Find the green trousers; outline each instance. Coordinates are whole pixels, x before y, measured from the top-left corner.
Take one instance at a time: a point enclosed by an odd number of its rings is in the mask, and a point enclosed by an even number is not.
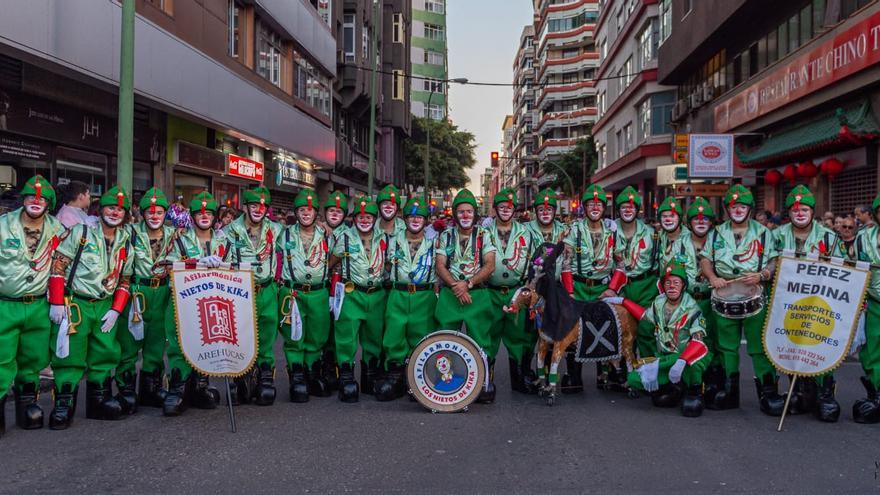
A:
[[[278,334],[279,324],[278,285],[273,281],[261,289],[257,289],[255,298],[256,306],[256,315],[258,334],[258,342],[257,357],[255,365],[258,367],[263,364],[267,364],[271,367],[275,367],[274,345]]]
[[[369,293],[357,290],[345,294],[339,318],[335,323],[335,341],[337,364],[349,363],[353,366],[359,341],[362,349],[362,359],[368,362],[373,359],[380,359],[382,351],[386,290],[380,289],[374,292]]]
[[[702,376],[710,361],[710,356],[706,356],[692,365],[686,365],[682,374],[682,382],[687,386],[702,384]],[[679,358],[680,353],[663,355],[659,357],[658,384],[662,386],[669,383],[669,370]],[[645,390],[638,371],[629,371],[627,378],[627,382],[630,387],[639,390]]]
[[[507,293],[501,290],[490,288],[489,291],[491,308],[490,333],[492,340],[492,356],[497,355],[501,343],[503,342],[509,357],[519,362],[526,356],[530,356],[534,351],[538,332],[526,330],[525,319],[529,308],[523,308],[516,314],[505,313],[501,308],[509,304],[517,288],[512,286]]]
[[[0,301],[0,398],[4,397],[13,381],[20,390],[23,385],[34,383],[39,388],[39,372],[49,364],[51,323],[48,318],[49,306],[46,297],[39,297],[30,303],[11,301]]]
[[[574,292],[573,296],[576,300],[583,301],[596,301],[608,288],[608,284],[596,284],[591,287],[584,283],[576,281],[574,283]]]
[[[874,299],[870,297],[867,300],[867,311],[865,325],[865,332],[866,342],[861,348],[859,355],[859,359],[866,376],[876,388],[880,388],[880,301]]]
[[[81,317],[75,334],[69,336],[69,355],[62,359],[53,353],[51,364],[54,374],[56,391],[66,385],[76,387],[87,371],[87,381],[94,383],[102,383],[111,376],[113,370],[119,363],[121,351],[116,335],[118,324],[106,333],[101,332],[102,319],[112,305],[112,298],[100,300],[85,299],[74,295],[71,301],[79,307],[72,309],[74,322]],[[49,346],[54,349],[59,329],[58,325],[53,324]]]
[[[646,308],[650,306],[658,294],[656,277],[650,276],[643,279],[629,282],[623,287],[621,295],[626,298],[629,299]],[[646,321],[640,321],[637,330],[637,348],[640,356],[645,357],[654,356],[656,351],[656,339],[654,333],[654,325]]]
[[[168,343],[167,354],[169,369],[170,374],[175,370],[179,371],[182,380],[187,380],[192,372],[192,367],[183,355],[180,345],[177,323],[175,317],[175,311],[173,305],[176,303],[173,297],[169,309],[165,314],[165,324],[166,338]],[[193,330],[198,332],[198,329]]]
[[[491,297],[488,289],[484,288],[471,290],[470,295],[472,299],[472,303],[468,305],[461,305],[450,287],[443,287],[440,292],[435,312],[438,328],[442,330],[452,330],[459,331],[463,322],[467,329],[467,333],[487,355],[491,360],[495,357],[490,330],[490,325],[493,310],[501,311],[501,307],[493,308],[491,304]]]
[[[132,294],[143,293],[142,313],[144,328],[144,336],[142,340],[136,341],[129,330],[128,319],[132,304],[131,300],[119,318],[117,326],[117,338],[121,347],[121,358],[117,370],[117,380],[121,379],[123,373],[130,372],[135,375],[137,371],[136,367],[139,351],[142,355],[141,370],[148,374],[164,368],[164,358],[166,338],[166,314],[171,308],[169,304],[170,298],[170,292],[169,285],[153,288],[147,286],[133,287]]]
[[[427,335],[435,331],[437,323],[434,316],[437,303],[437,297],[434,291],[430,289],[410,293],[406,290],[391,289],[388,295],[385,313],[385,328],[382,342],[387,366],[394,364],[403,365],[415,346]]]
[[[296,300],[302,322],[302,338],[296,342],[291,339],[291,324],[281,324],[281,330],[283,342],[283,350],[288,366],[295,364],[302,364],[309,368],[320,357],[329,335],[331,317],[328,304],[329,298],[328,289],[324,288],[307,292],[297,291]],[[283,313],[289,312],[290,298],[294,290],[284,286],[278,288],[278,308]]]
[[[745,319],[730,319],[717,314],[714,319],[717,338],[717,351],[721,356],[721,363],[727,376],[739,372],[739,366],[740,356],[739,351],[743,333],[747,343],[747,352],[752,359],[755,376],[761,378],[768,373],[775,377],[776,371],[764,353],[762,332],[767,309],[765,306],[760,313]]]
[[[707,295],[704,299],[696,300],[697,305],[700,309],[706,323],[706,334],[703,339],[711,355],[711,361],[708,366],[723,366],[721,354],[717,349],[718,345],[717,331],[715,324],[716,314],[712,308],[711,300]]]

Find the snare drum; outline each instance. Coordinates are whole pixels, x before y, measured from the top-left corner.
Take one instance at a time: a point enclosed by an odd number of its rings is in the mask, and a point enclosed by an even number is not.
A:
[[[486,379],[487,368],[485,355],[478,345],[469,337],[459,332],[443,330],[429,334],[415,347],[407,362],[407,375],[410,392],[421,405],[433,412],[445,413],[463,411],[478,397]]]
[[[744,319],[759,313],[763,308],[765,304],[765,298],[763,292],[763,287],[759,285],[746,285],[741,282],[732,282],[720,289],[713,289],[711,297],[711,302],[713,310],[722,316],[731,319]]]

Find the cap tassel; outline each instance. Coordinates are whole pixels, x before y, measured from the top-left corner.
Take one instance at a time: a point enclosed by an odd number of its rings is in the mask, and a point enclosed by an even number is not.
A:
[[[365,214],[365,209],[366,203],[365,201],[361,201],[360,206],[360,214]]]
[[[150,212],[151,214],[155,214],[156,210],[156,205],[157,199],[155,191],[154,191],[150,201],[151,201]]]
[[[396,206],[396,195],[393,191],[392,193],[390,193],[391,202]]]
[[[122,188],[120,188],[117,193],[117,205],[118,207],[123,208],[124,202],[124,195],[121,189]]]
[[[266,208],[265,201],[265,195],[266,194],[262,193],[260,195],[260,211],[261,215],[265,210]]]
[[[634,196],[633,194],[629,194],[629,199],[630,207],[635,208],[634,201]]]
[[[341,209],[340,202],[340,196],[337,194],[335,197],[335,203],[336,207]]]
[[[41,184],[39,176],[37,176],[35,180],[34,189],[35,187],[35,193],[36,191],[35,197],[37,201],[40,201],[42,197],[42,184]]]
[[[544,206],[545,208],[549,207],[549,196],[546,196],[545,194],[544,201]]]
[[[698,206],[698,216],[697,214],[698,221],[702,222],[704,218],[704,213],[703,215],[704,207],[702,206]]]
[[[799,209],[800,207],[802,196],[800,195],[796,195],[795,197],[795,201],[793,207],[795,209]]]
[[[206,208],[207,202],[204,200],[202,200],[201,203],[201,214],[206,214]]]
[[[309,195],[307,196],[308,208],[313,208],[313,199],[311,195]]]
[[[736,202],[739,196],[737,193],[733,193],[735,194],[732,194],[731,200],[729,204],[729,207],[732,207]]]

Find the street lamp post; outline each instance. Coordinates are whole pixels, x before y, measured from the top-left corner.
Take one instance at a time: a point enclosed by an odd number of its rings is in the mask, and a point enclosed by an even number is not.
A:
[[[431,142],[431,136],[430,131],[434,120],[431,114],[431,103],[435,90],[434,82],[430,81],[430,90],[427,102],[427,109],[428,121],[426,127],[426,143],[423,170],[425,184],[424,185],[424,192],[425,200],[429,201],[429,166]],[[470,81],[466,78],[457,78],[446,81],[447,83],[452,82],[464,85]]]

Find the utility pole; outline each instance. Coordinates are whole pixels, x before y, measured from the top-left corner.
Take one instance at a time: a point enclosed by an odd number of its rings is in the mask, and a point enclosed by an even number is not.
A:
[[[431,114],[431,103],[434,93],[434,85],[431,81],[430,87],[430,91],[427,103],[428,115],[426,123],[426,146],[424,156],[424,168],[423,172],[425,185],[424,186],[424,194],[426,202],[430,200],[429,185],[429,166],[431,142],[431,127],[433,123],[433,118]]]
[[[374,4],[373,26],[372,33],[372,55],[374,59],[371,85],[370,100],[370,125],[369,148],[368,183],[368,195],[372,199],[376,157],[375,144],[376,118],[376,98],[379,56],[378,53],[378,30],[382,25],[380,10],[381,5],[380,0],[373,0]]]
[[[133,82],[134,70],[134,35],[135,13],[135,0],[122,0],[122,16],[120,62],[117,145],[117,183],[130,195],[132,190],[133,128],[134,94]]]

